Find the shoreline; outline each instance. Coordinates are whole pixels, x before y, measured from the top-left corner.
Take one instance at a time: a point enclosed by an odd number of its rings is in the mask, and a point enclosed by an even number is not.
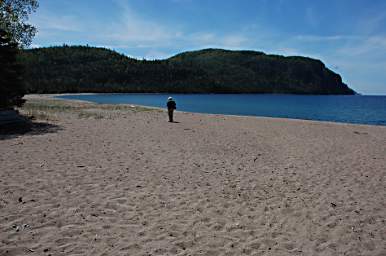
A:
[[[376,126],[356,125],[284,119],[226,116],[176,112],[176,123],[167,123],[167,112],[154,109],[35,98],[27,102],[20,112],[33,114],[42,128],[29,133],[0,138],[0,235],[0,255],[134,255],[218,255],[384,255],[385,195],[386,160],[385,153],[386,129]]]
[[[386,125],[378,124],[370,124],[354,123],[333,121],[315,120],[310,119],[290,118],[273,117],[265,116],[243,115],[221,114],[206,113],[194,112],[182,111],[178,110],[175,112],[180,113],[193,114],[213,116],[226,117],[252,118],[263,119],[284,120],[304,122],[311,122],[341,125],[367,126],[384,127],[386,130]],[[93,104],[100,105],[110,105],[112,106],[117,105],[135,107],[139,107],[151,109],[160,110],[166,111],[166,108],[162,108],[150,106],[136,104],[126,103],[113,104],[97,103],[92,101],[72,99],[57,98],[58,96],[75,95],[98,95],[98,93],[67,93],[63,94],[32,94],[24,95],[25,99],[44,99],[59,100]],[[111,93],[114,94],[120,94],[118,93]]]

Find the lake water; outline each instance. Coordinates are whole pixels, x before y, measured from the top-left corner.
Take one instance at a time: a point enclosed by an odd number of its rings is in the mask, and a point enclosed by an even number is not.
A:
[[[238,115],[290,118],[314,120],[340,122],[379,125],[386,125],[386,96],[352,96],[286,95],[264,94],[94,94],[90,95],[72,95],[58,96],[61,98],[83,100],[99,103],[112,104],[132,104],[165,108],[167,96],[172,96],[176,101],[178,110],[190,112]]]

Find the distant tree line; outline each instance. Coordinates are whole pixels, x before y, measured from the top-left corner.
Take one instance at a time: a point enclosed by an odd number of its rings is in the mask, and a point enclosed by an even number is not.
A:
[[[343,83],[341,77],[327,68],[321,61],[303,57],[286,57],[275,55],[268,55],[261,52],[249,51],[233,51],[218,49],[207,49],[182,53],[164,60],[137,60],[108,49],[84,46],[64,46],[24,50],[20,55],[20,62],[24,64],[26,73],[25,78],[26,88],[29,93],[58,93],[81,92],[150,92],[199,93],[283,93],[306,94],[354,94],[353,90]]]

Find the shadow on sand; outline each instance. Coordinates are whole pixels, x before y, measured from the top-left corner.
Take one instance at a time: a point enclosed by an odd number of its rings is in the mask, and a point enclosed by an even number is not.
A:
[[[0,141],[3,140],[12,139],[21,136],[27,136],[40,135],[48,133],[54,133],[62,129],[60,126],[48,123],[42,122],[36,122],[28,121],[23,124],[19,124],[14,126],[8,126],[4,127],[0,126]]]

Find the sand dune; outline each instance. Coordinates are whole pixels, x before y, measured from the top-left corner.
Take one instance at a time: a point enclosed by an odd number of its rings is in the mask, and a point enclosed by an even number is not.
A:
[[[69,111],[58,113],[50,121],[57,129],[16,136],[3,136],[0,145],[0,255],[222,255],[386,255],[386,181],[386,127],[329,123],[295,120],[196,114],[176,112],[176,119],[179,123],[168,123],[166,111],[111,110],[92,105],[94,110],[102,115],[83,116]],[[63,104],[81,104],[67,102]]]

